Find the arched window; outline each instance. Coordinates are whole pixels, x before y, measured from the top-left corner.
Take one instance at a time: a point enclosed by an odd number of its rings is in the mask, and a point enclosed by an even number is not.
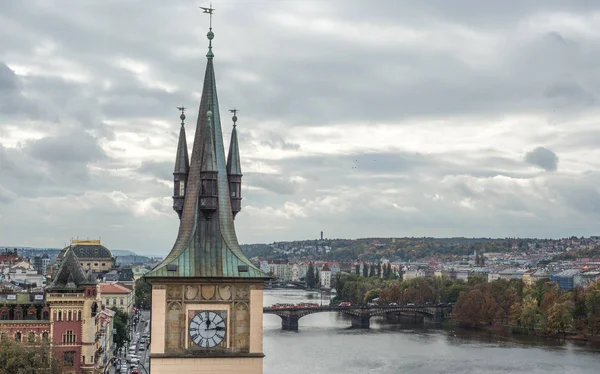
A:
[[[49,336],[48,332],[43,332],[42,335],[42,341],[46,343],[49,341]]]
[[[14,314],[14,320],[22,320],[23,318],[23,311],[21,307],[19,306],[18,305],[15,309]]]
[[[37,318],[37,309],[34,307],[36,306],[30,306],[27,312],[27,319],[30,320],[36,320]]]
[[[81,321],[81,311],[78,311],[77,314],[77,320],[80,321]]]
[[[91,312],[91,316],[94,317],[95,317],[97,313],[97,309],[98,307],[96,302],[95,301],[92,305]]]
[[[9,318],[9,313],[5,306],[1,311],[0,309],[0,320],[8,320]]]
[[[67,321],[71,321],[72,319],[72,313],[69,309],[68,313],[68,317]]]
[[[76,336],[73,332],[72,330],[67,330],[64,335],[63,333],[62,342],[65,343],[75,343],[76,341]]]
[[[21,333],[19,332],[18,331],[15,335],[15,341],[17,342],[21,342]]]
[[[49,311],[47,310],[43,310],[42,313],[42,319],[45,320],[49,320]]]
[[[30,332],[28,335],[28,342],[31,343],[35,343],[35,336],[34,332]]]
[[[58,311],[58,321],[62,321],[62,311]]]

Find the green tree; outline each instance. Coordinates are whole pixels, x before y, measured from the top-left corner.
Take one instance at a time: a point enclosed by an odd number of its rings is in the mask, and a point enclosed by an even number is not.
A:
[[[315,269],[313,263],[309,263],[309,264],[305,278],[305,280],[307,288],[311,289],[315,288]]]
[[[63,372],[62,363],[51,351],[49,344],[44,342],[25,345],[21,343],[6,339],[0,342],[0,372],[4,373],[25,374],[60,374]]]
[[[367,264],[365,263],[363,263],[363,274],[362,274],[365,278],[369,276],[369,268]]]
[[[539,319],[539,313],[537,300],[532,297],[531,295],[527,295],[523,300],[521,309],[520,320],[521,326],[528,330],[533,331]]]
[[[548,310],[546,317],[546,321],[545,328],[546,332],[550,334],[564,333],[572,326],[573,322],[573,318],[572,313],[574,308],[571,301],[565,301],[561,302],[558,302],[551,306]]]
[[[149,308],[150,304],[150,300],[151,286],[148,282],[146,282],[144,278],[141,278],[136,281],[135,286],[135,304],[144,308]]]
[[[115,313],[113,320],[113,326],[116,331],[113,340],[115,344],[117,349],[124,347],[128,343],[129,339],[128,334],[128,325],[129,317],[127,313],[116,308],[111,308]]]
[[[364,303],[366,304],[372,302],[372,300],[379,297],[380,295],[381,290],[379,289],[373,289],[368,291],[367,291],[364,297]]]

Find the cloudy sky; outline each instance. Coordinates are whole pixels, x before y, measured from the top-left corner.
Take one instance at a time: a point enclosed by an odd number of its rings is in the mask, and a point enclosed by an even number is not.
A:
[[[598,100],[600,86],[600,3],[596,1],[512,1],[286,0],[280,1],[214,0],[215,62],[222,117],[229,118],[228,108],[238,107],[243,172],[243,209],[236,220],[239,242],[250,243],[316,238],[323,229],[326,237],[421,236],[551,237],[600,235],[600,132]],[[108,247],[161,255],[169,251],[176,236],[178,220],[172,209],[172,174],[179,123],[176,105],[189,106],[187,132],[192,139],[205,66],[207,19],[196,0],[60,0],[0,1],[0,245],[59,247],[73,237],[99,237]],[[223,124],[227,145],[231,127],[227,120]]]

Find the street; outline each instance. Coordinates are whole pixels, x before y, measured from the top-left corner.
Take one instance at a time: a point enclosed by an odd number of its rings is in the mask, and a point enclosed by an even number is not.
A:
[[[143,344],[141,341],[146,333],[149,337],[149,321],[150,311],[142,311],[140,314],[141,317],[137,323],[129,330],[130,341],[129,345],[122,348],[121,353],[118,357],[121,361],[121,369],[117,370],[115,366],[111,366],[106,372],[110,374],[132,374],[132,368],[127,360],[127,356],[130,356],[129,349],[131,346],[135,345],[135,353],[140,359],[140,364],[133,367],[137,369],[137,373],[147,373],[149,366],[148,339],[144,339]]]

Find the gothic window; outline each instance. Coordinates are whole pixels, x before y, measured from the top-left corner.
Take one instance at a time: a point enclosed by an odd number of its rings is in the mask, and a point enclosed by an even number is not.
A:
[[[17,342],[21,342],[21,333],[19,332],[18,331],[15,335],[15,341]]]
[[[42,313],[42,319],[44,320],[48,320],[49,318],[49,311],[45,310],[43,310]]]
[[[35,336],[34,332],[30,332],[28,335],[28,343],[35,343]]]
[[[71,321],[72,319],[72,313],[69,309],[68,314],[67,321]]]
[[[67,351],[65,352],[64,353],[64,366],[74,366],[75,353],[77,352],[73,351]]]
[[[58,311],[58,319],[56,320],[61,321],[62,321],[62,311]]]
[[[64,335],[63,333],[62,342],[65,343],[75,343],[76,341],[76,336],[73,332],[72,330],[67,330]]]
[[[184,196],[185,194],[185,183],[184,181],[180,181],[179,184],[179,196]]]
[[[96,316],[97,312],[97,307],[98,307],[96,303],[94,302],[92,305],[91,312],[91,316],[94,317]]]
[[[231,182],[230,185],[230,191],[231,197],[237,197],[237,187],[235,182]]]
[[[27,319],[30,320],[36,320],[37,318],[37,309],[33,306],[31,306],[28,310],[27,315]]]
[[[14,320],[23,320],[23,312],[21,307],[19,305],[16,309],[15,307],[14,316]]]
[[[7,309],[3,308],[0,312],[0,320],[8,320],[9,318],[9,313]]]
[[[49,337],[48,332],[43,332],[42,335],[42,340],[43,342],[47,342],[49,341]]]
[[[78,311],[77,314],[77,320],[80,321],[81,321],[81,311]]]

